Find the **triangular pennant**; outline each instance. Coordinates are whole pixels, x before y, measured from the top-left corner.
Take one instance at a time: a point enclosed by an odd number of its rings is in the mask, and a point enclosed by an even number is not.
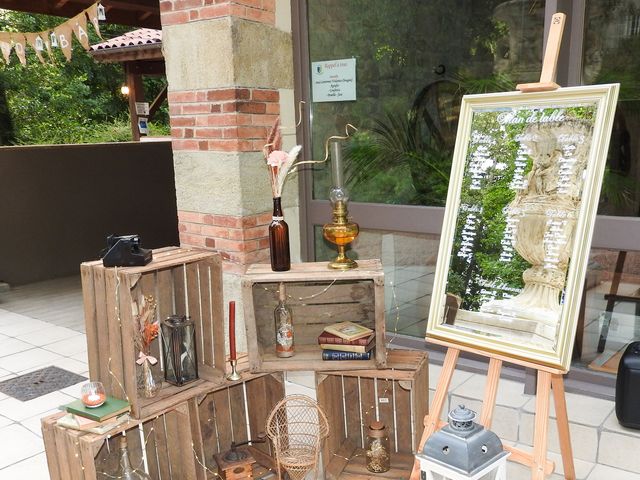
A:
[[[55,34],[58,40],[58,44],[68,62],[71,60],[72,52],[72,43],[73,28],[72,30],[71,20],[66,22],[65,22],[54,29]]]
[[[39,32],[39,35],[42,39],[46,50],[48,55],[51,57],[52,55],[51,40],[51,36],[52,32],[48,31],[42,31],[44,32]]]
[[[103,40],[100,30],[98,14],[98,5],[99,4],[95,3],[84,11],[89,21],[93,26],[95,31],[99,38]]]
[[[9,64],[10,60],[10,56],[12,49],[11,37],[9,33],[4,32],[0,32],[0,50],[4,59],[6,64]]]
[[[53,30],[50,34],[50,41],[49,43],[50,47],[59,47],[57,35]]]
[[[76,37],[81,44],[85,50],[89,50],[89,39],[87,31],[87,18],[84,11],[74,17],[70,20]]]
[[[25,49],[26,41],[24,34],[20,33],[11,33],[11,39],[13,44],[13,48],[20,61],[23,66],[26,65],[26,53]]]
[[[44,64],[44,59],[42,55],[42,51],[44,50],[44,44],[42,38],[39,33],[24,33],[28,45],[30,45],[34,50],[40,62]]]

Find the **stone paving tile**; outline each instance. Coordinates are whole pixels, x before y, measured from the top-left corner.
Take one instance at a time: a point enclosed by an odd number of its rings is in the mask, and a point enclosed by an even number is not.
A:
[[[604,430],[611,431],[627,435],[634,437],[640,437],[640,430],[634,429],[626,428],[620,425],[616,416],[615,411],[610,414],[605,421],[603,425]]]
[[[19,423],[32,432],[42,438],[41,422],[41,418],[60,412],[61,411],[57,408],[44,412],[40,413],[34,416],[21,421]]]
[[[592,462],[588,462],[574,458],[574,467],[577,480],[585,480],[596,465]],[[555,466],[554,472],[551,478],[563,478],[564,470],[561,455],[558,453],[552,452],[548,452],[548,459],[554,462]],[[529,453],[532,453],[532,447],[528,445],[518,444],[513,445],[517,448]],[[527,472],[531,472],[525,466],[524,471]],[[510,476],[507,480],[511,480]],[[514,463],[513,461],[508,463]]]
[[[1,428],[10,424],[14,421],[4,416],[0,415],[0,428]]]
[[[0,471],[0,477],[8,479],[49,480],[50,476],[49,475],[45,453],[40,453],[38,454],[14,464]]]
[[[32,344],[25,342],[15,338],[10,337],[6,337],[4,340],[0,340],[0,357],[7,357],[7,356],[34,348]]]
[[[0,358],[0,368],[16,373],[42,366],[52,365],[55,361],[64,358],[60,355],[40,348],[33,348],[33,349],[14,354],[9,356]]]
[[[570,393],[566,393],[566,398],[569,421],[585,425],[596,426],[601,426],[614,409],[614,402],[612,401]],[[531,398],[524,407],[525,411],[533,413],[535,410],[535,398]],[[551,416],[555,418],[555,409],[553,401],[550,401]]]
[[[15,421],[21,421],[38,414],[42,414],[74,400],[74,398],[59,392],[52,392],[52,393],[24,402],[18,400],[10,397],[0,402],[0,410],[3,415]]]
[[[9,322],[1,326],[1,331],[3,335],[14,337],[32,332],[40,331],[45,329],[51,327],[51,324],[22,315],[11,313],[8,315],[10,318]]]
[[[56,353],[63,356],[70,356],[82,353],[87,351],[87,344],[86,337],[83,333],[54,343],[43,346],[43,349]]]
[[[463,371],[458,369],[459,370],[455,370],[450,383],[450,392],[474,376],[473,373]],[[442,369],[441,365],[429,364],[429,382],[430,388],[435,389],[441,373]]]
[[[56,366],[58,367],[74,373],[80,374],[84,376],[88,369],[87,363],[79,361],[69,357],[59,357],[48,365]],[[35,366],[20,372],[20,374],[27,373],[42,368],[42,366]]]
[[[510,407],[519,408],[526,404],[532,397],[524,394],[524,388],[523,383],[509,380],[501,379],[498,384],[498,391],[496,400],[496,404]],[[451,390],[451,393],[464,397],[481,400],[483,396],[486,383],[486,376],[477,374],[458,387]]]
[[[63,340],[70,339],[81,334],[78,332],[64,327],[52,326],[39,331],[25,334],[15,337],[19,340],[21,340],[35,346],[42,346],[54,343]],[[0,344],[1,346],[1,339]]]
[[[0,469],[33,456],[44,451],[44,447],[42,439],[21,425],[15,423],[0,429]],[[9,479],[16,478],[30,478],[28,477],[11,477],[6,475],[4,471],[0,470],[0,478],[5,478]]]
[[[573,452],[574,457],[589,462],[596,462],[598,451],[598,428],[582,425],[570,422],[569,426]],[[529,445],[533,444],[534,418],[533,414],[523,412],[520,417],[520,432],[519,443]],[[548,450],[555,452],[560,452],[559,440],[557,428],[557,423],[554,419],[550,419],[548,426]]]
[[[637,454],[640,452],[640,438],[611,432],[601,432],[597,463],[635,472],[640,472],[640,455]]]
[[[627,471],[624,470],[603,465],[596,465],[592,472],[587,478],[587,480],[640,480],[640,474]]]

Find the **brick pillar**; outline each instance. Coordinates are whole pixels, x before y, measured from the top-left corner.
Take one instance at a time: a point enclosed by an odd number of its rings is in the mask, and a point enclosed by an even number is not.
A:
[[[238,306],[238,349],[246,351],[240,290],[240,276],[249,264],[269,262],[268,233],[272,204],[269,181],[261,152],[269,129],[278,115],[286,128],[283,147],[290,148],[294,143],[293,66],[289,0],[160,0],[164,51],[166,66],[180,236],[181,244],[218,250],[226,260],[224,289],[225,311],[228,300],[235,300]],[[298,261],[300,252],[297,178],[287,180],[283,199],[285,216],[290,226],[293,259]]]

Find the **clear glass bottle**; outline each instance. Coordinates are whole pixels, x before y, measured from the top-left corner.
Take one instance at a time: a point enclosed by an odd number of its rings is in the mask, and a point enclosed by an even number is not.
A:
[[[293,319],[291,310],[286,303],[286,293],[284,284],[280,282],[279,289],[279,302],[274,311],[274,316],[276,336],[276,357],[290,357],[294,355],[294,342]]]
[[[369,471],[375,473],[381,473],[390,470],[390,442],[388,434],[384,424],[379,421],[371,422],[368,432],[366,450],[366,466]]]
[[[287,223],[284,220],[281,204],[281,197],[273,198],[273,209],[272,220],[269,226],[269,239],[271,267],[273,271],[289,271],[291,266],[290,257],[289,232]]]
[[[124,480],[151,480],[151,477],[143,471],[133,468],[131,464],[127,447],[127,440],[125,436],[120,437],[119,451],[118,453],[120,459],[118,469],[113,474],[104,478],[116,478]]]

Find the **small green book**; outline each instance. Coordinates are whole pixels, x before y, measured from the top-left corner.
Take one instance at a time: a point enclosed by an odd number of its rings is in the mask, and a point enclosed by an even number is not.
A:
[[[126,401],[108,396],[103,405],[93,408],[86,407],[80,399],[79,399],[68,404],[63,407],[67,412],[99,422],[106,420],[126,412],[130,412],[130,404]]]

